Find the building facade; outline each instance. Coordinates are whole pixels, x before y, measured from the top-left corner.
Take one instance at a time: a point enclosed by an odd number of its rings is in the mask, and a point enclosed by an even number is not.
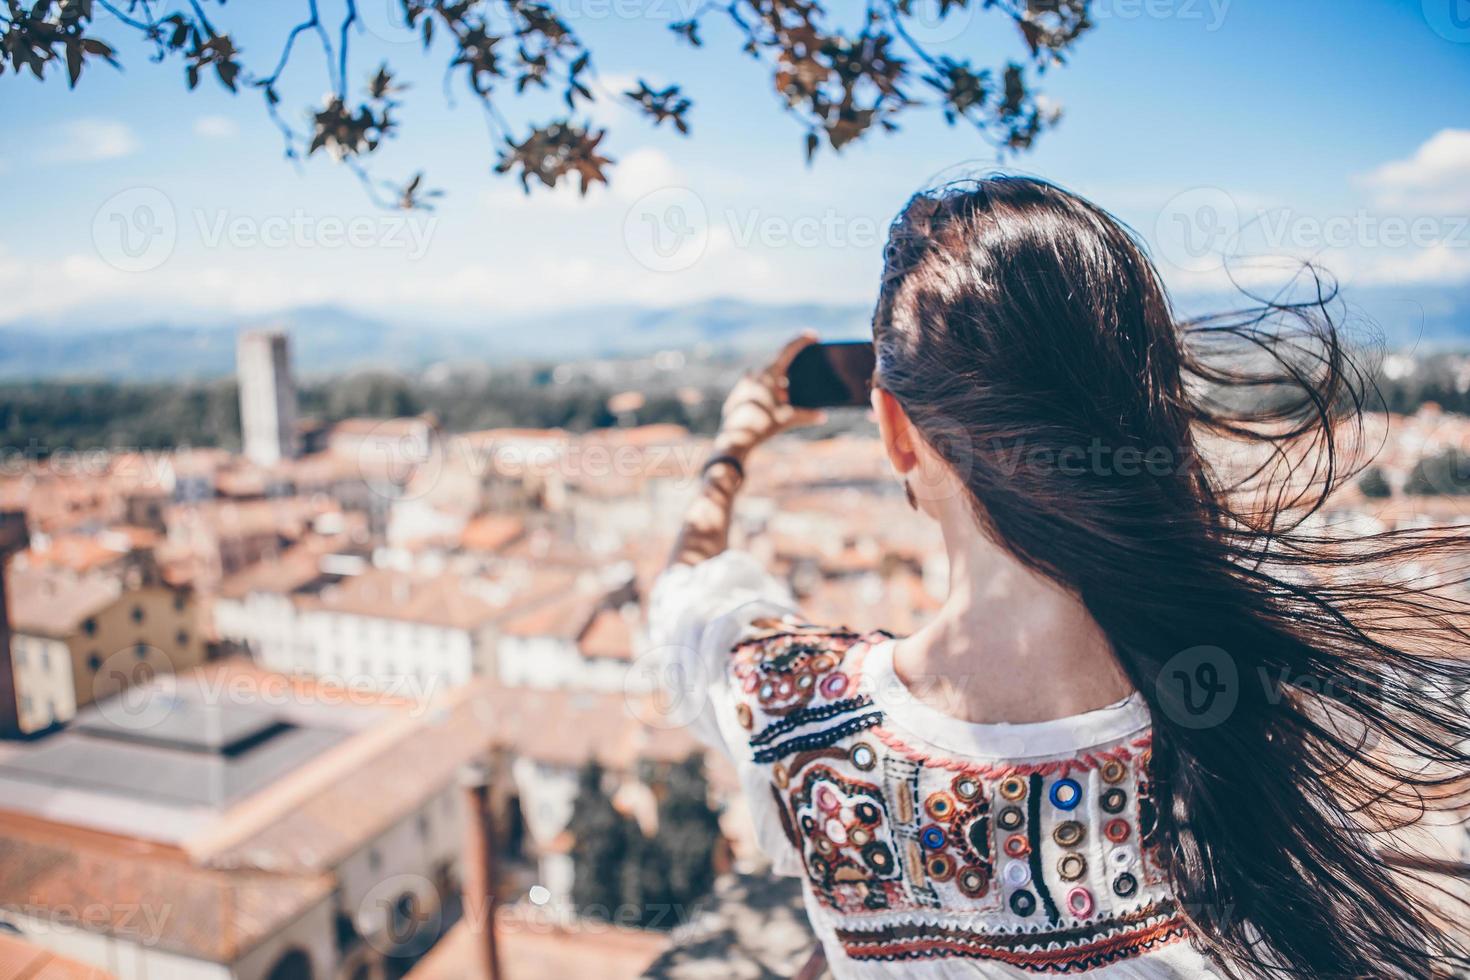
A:
[[[296,392],[291,374],[288,337],[278,330],[245,331],[238,340],[237,365],[244,455],[257,465],[272,466],[285,459],[294,458],[298,452],[296,429],[297,411]]]

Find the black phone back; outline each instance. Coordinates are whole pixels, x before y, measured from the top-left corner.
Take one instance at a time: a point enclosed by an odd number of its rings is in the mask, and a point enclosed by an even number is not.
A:
[[[875,367],[874,346],[869,341],[814,344],[802,350],[792,362],[788,371],[789,385],[788,394],[792,405],[805,408],[823,408],[867,405],[869,400],[871,383]]]

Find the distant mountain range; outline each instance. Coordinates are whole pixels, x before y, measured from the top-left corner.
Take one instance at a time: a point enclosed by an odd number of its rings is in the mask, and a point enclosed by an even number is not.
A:
[[[202,379],[233,373],[238,329],[275,324],[290,331],[294,366],[302,376],[329,374],[372,367],[412,372],[439,363],[503,364],[516,361],[584,359],[642,354],[661,349],[704,346],[738,352],[765,348],[807,326],[832,340],[866,337],[872,309],[864,305],[762,304],[733,299],[707,301],[673,309],[606,306],[493,319],[476,326],[378,318],[332,306],[302,307],[250,318],[199,318],[192,322],[158,322],[123,326],[80,320],[0,324],[0,379],[105,378],[115,380]],[[1346,295],[1356,336],[1378,335],[1388,348],[1427,351],[1470,348],[1470,285],[1454,287],[1375,287],[1352,290]],[[1238,306],[1238,297],[1194,296],[1180,301],[1183,313]]]

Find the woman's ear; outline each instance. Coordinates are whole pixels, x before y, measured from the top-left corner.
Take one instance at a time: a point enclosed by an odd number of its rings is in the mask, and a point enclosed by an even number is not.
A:
[[[891,464],[899,474],[907,474],[917,465],[918,459],[915,442],[916,436],[915,429],[901,405],[889,392],[875,386],[871,394],[873,410],[876,416],[884,447]]]

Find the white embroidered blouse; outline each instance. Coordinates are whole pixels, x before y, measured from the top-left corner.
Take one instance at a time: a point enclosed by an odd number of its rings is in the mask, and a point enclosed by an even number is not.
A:
[[[1084,974],[1109,980],[1215,977],[1190,940],[1190,932],[1159,872],[1151,842],[1155,813],[1149,791],[1150,719],[1140,696],[1079,716],[1032,724],[969,724],[914,700],[892,668],[892,637],[802,625],[788,590],[747,554],[731,551],[694,566],[674,566],[661,576],[651,596],[651,629],[670,663],[675,709],[710,743],[730,756],[740,775],[760,842],[778,872],[803,878],[806,908],[837,980],[894,976],[1010,978],[1036,974]]]

